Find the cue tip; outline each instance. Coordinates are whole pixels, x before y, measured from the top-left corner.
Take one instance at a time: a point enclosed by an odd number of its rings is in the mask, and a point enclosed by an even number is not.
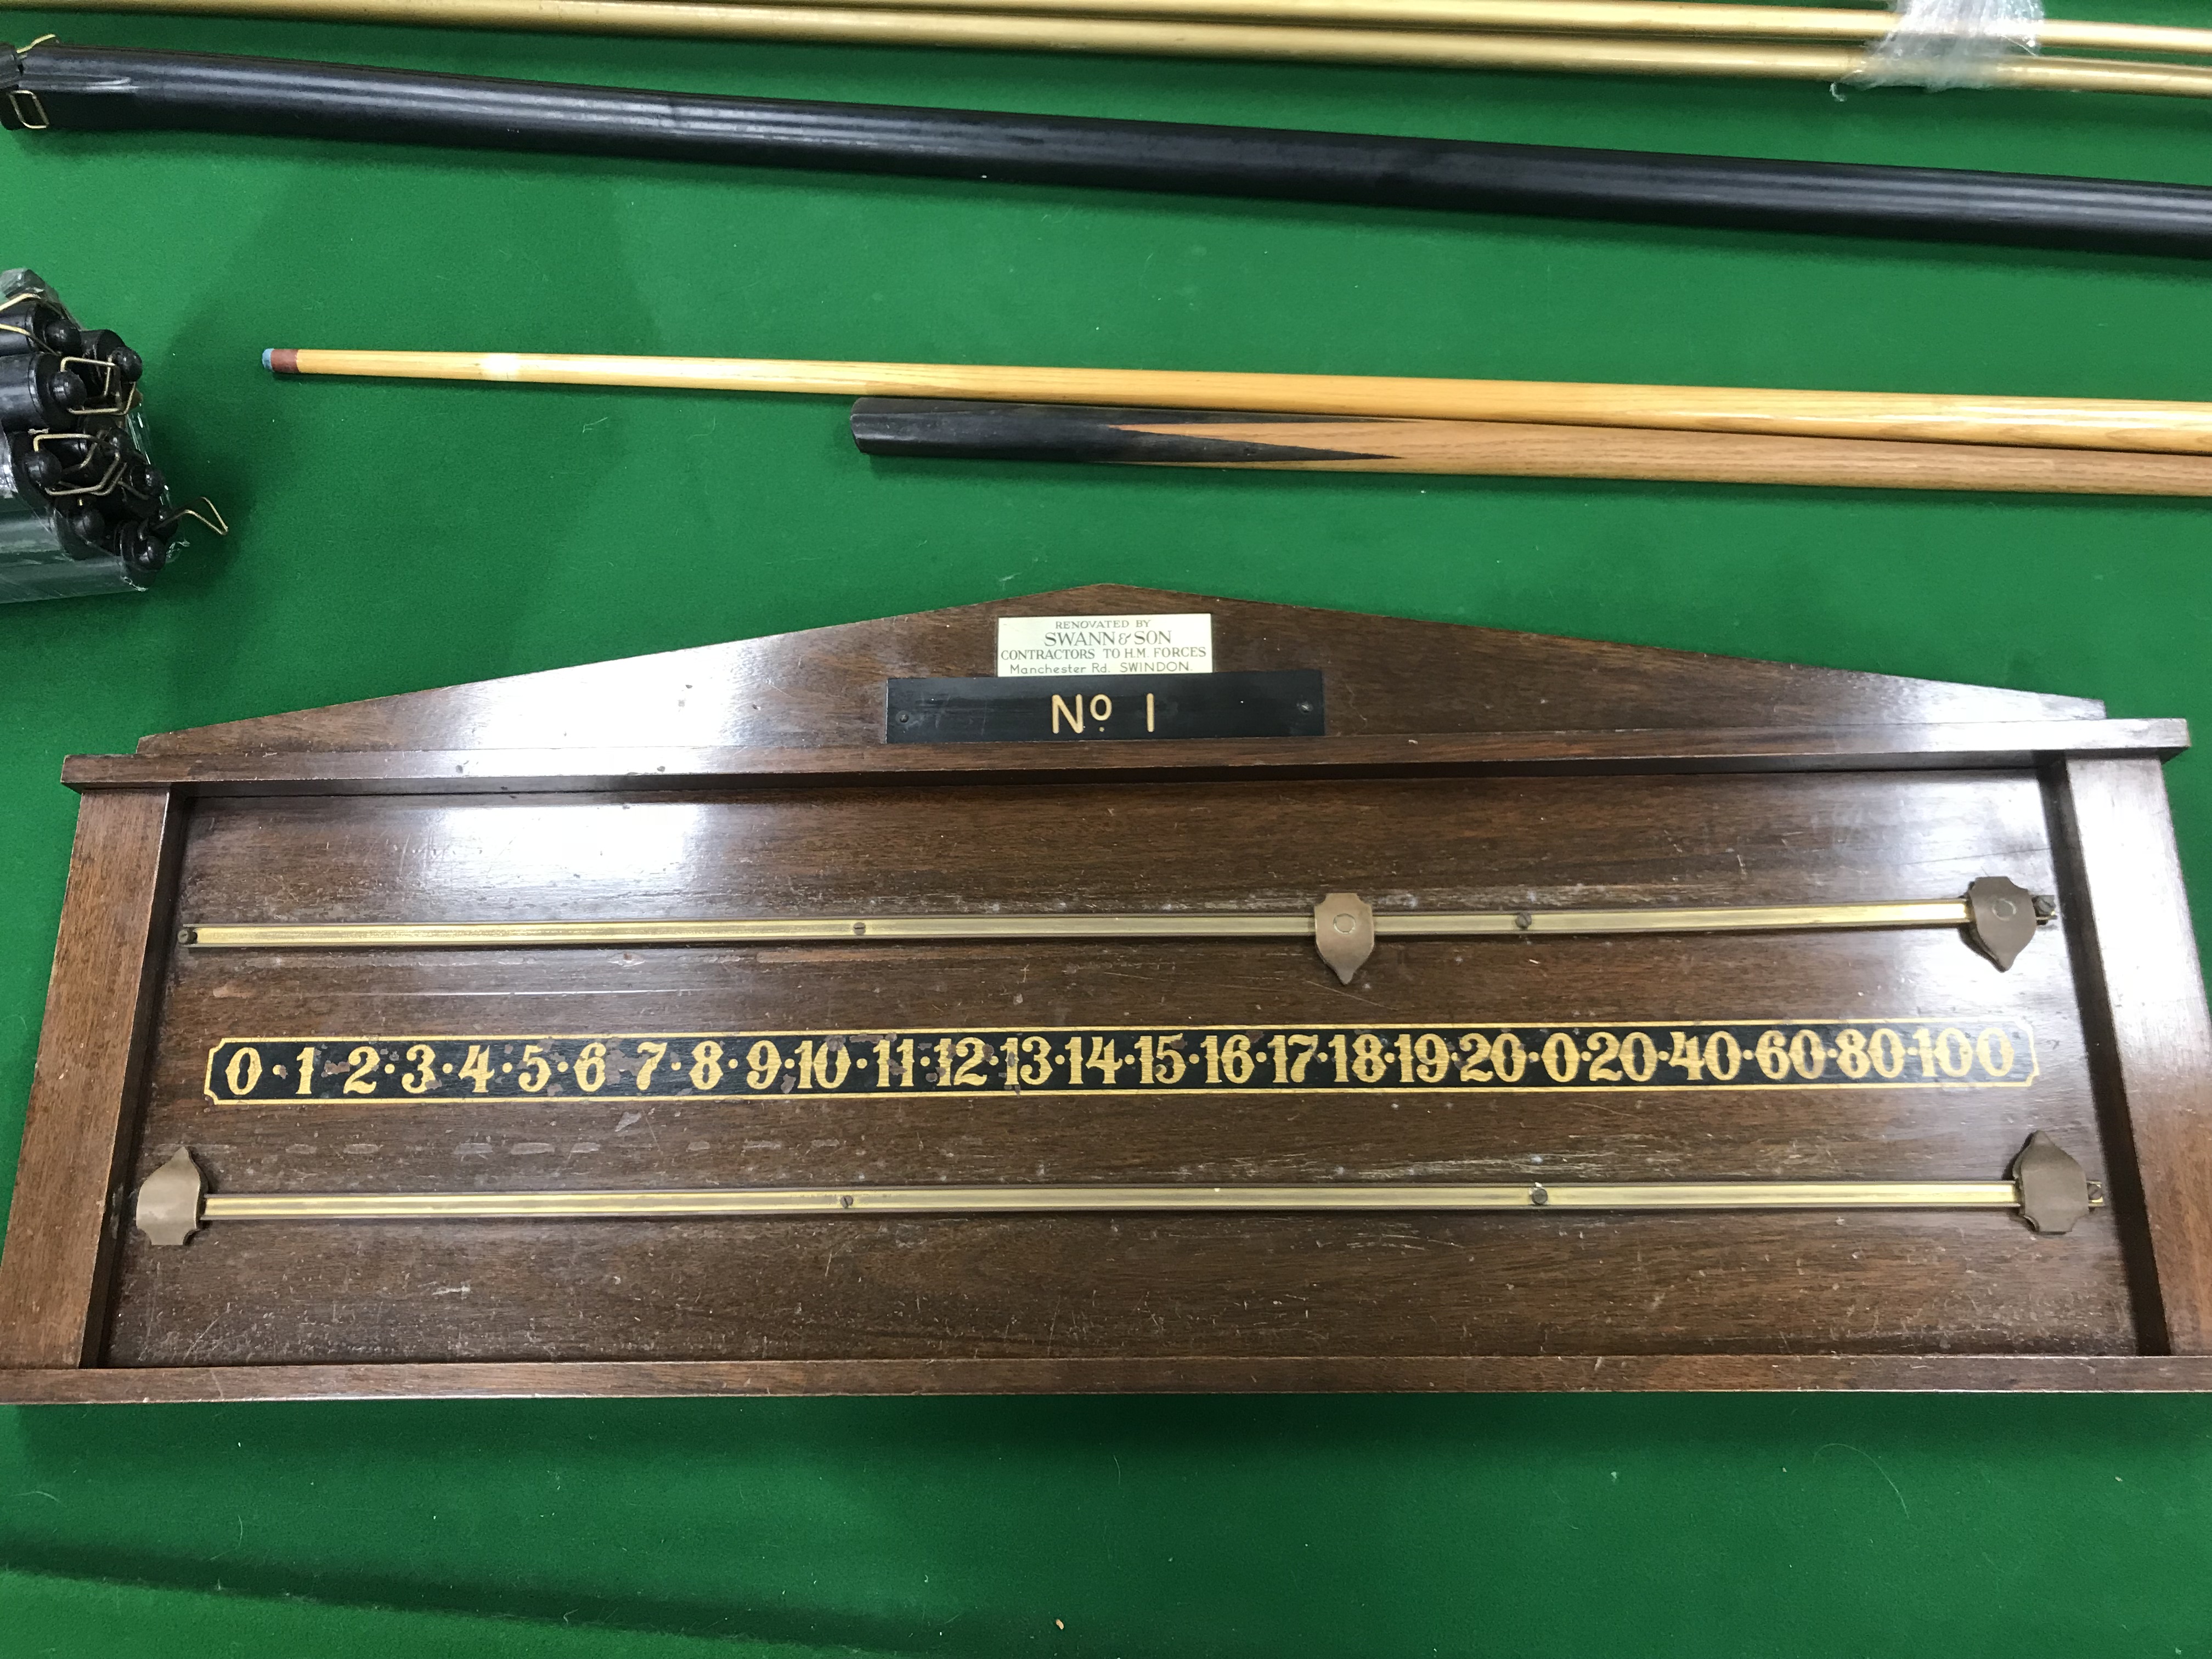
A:
[[[297,362],[299,354],[297,349],[267,349],[262,353],[262,360],[264,368],[281,376],[298,374]]]

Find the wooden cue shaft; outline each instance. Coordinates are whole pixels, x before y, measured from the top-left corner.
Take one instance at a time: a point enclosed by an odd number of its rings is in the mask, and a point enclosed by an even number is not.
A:
[[[921,9],[1273,22],[1320,27],[1415,27],[1595,35],[1617,34],[1850,42],[1878,41],[1893,28],[1897,17],[1888,10],[1710,3],[1697,0],[951,0],[933,8],[925,0],[819,0],[822,5],[849,9]],[[2212,29],[2045,18],[2035,26],[2036,39],[2044,47],[2212,57]],[[223,10],[209,0],[75,0],[75,10]],[[361,12],[374,0],[323,0],[322,10]],[[47,9],[45,0],[0,0],[0,9]],[[451,12],[449,4],[417,4],[419,11]],[[694,3],[689,9],[705,14],[714,8]]]
[[[1796,435],[2191,453],[2212,453],[2212,404],[2190,403],[1279,374],[640,356],[279,349],[264,355],[276,374],[612,386],[866,397],[884,396],[1409,418],[1766,433]]]
[[[1895,14],[1879,9],[1706,3],[1697,0],[953,0],[933,9],[926,0],[820,0],[823,4],[856,9],[922,9],[1274,22],[1322,27],[1401,27],[1575,34],[1617,34],[1858,42],[1879,40],[1895,26]],[[2048,19],[2036,25],[2036,39],[2045,48],[2212,56],[2212,29]],[[76,0],[70,10],[217,10],[213,0]],[[42,0],[0,0],[0,9],[48,9]],[[347,0],[325,0],[321,9],[334,11]],[[346,9],[359,14],[364,0],[353,0]]]
[[[1697,0],[805,0],[814,9],[923,10],[1211,21],[1333,27],[1411,27],[1553,34],[1624,35],[1864,43],[1881,40],[1893,29],[1898,19],[1891,10],[1706,3]],[[2035,25],[2034,36],[2041,47],[2212,57],[2212,29],[2045,19]],[[0,0],[0,6],[32,3],[32,0]]]
[[[851,425],[858,447],[872,455],[1038,460],[1177,467],[1566,477],[1950,490],[2212,497],[2212,457],[1504,422],[1278,418],[1246,413],[867,399],[854,404]]]
[[[75,0],[76,9],[185,13],[706,38],[757,39],[1543,71],[1844,81],[1865,70],[1869,55],[1857,46],[1301,27],[856,8],[720,4],[706,0]],[[1992,86],[2212,97],[2212,66],[2018,56],[1996,60],[1986,71]],[[22,7],[31,0],[0,0],[0,7]]]
[[[1898,18],[1891,10],[1702,3],[1698,0],[947,0],[946,9],[1262,21],[1320,27],[1413,27],[1593,35],[1612,34],[1849,42],[1878,42],[1894,28]],[[2042,47],[2212,57],[2212,29],[2045,19],[2035,25],[2035,39]],[[857,8],[920,9],[926,0],[819,0],[820,3]]]
[[[1894,27],[1898,18],[1891,10],[1704,3],[1698,0],[946,0],[933,8],[927,0],[811,0],[811,3],[842,8],[947,10],[1266,22],[1331,27],[1406,27],[1595,35],[1613,34],[1865,43],[1881,40]],[[2035,25],[2034,36],[2041,47],[2212,57],[2212,29],[2045,19]]]

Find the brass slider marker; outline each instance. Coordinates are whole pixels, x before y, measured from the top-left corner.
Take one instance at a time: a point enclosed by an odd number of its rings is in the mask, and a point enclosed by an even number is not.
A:
[[[1321,957],[1342,983],[1350,985],[1358,970],[1371,956],[1376,934],[1372,908],[1353,893],[1328,894],[1315,908],[1314,927],[1316,945]]]
[[[2006,878],[1983,878],[1970,884],[1966,899],[1970,914],[1966,930],[1970,941],[1994,961],[2001,971],[2008,970],[2021,951],[2033,939],[2044,915],[2045,902]]]
[[[1309,914],[1279,912],[1188,912],[945,915],[516,922],[196,924],[179,928],[179,943],[199,950],[281,950],[766,945],[866,939],[872,942],[1110,939],[1311,939],[1328,967],[1347,985],[1380,939],[1559,936],[1921,928],[1956,928],[2003,970],[2057,911],[2055,902],[1996,876],[1978,879],[1960,899],[1771,906],[1682,906],[1480,912],[1376,911],[1355,893],[1331,892]]]
[[[1542,1182],[1481,1184],[1328,1183],[1238,1186],[1085,1184],[567,1191],[375,1193],[211,1193],[190,1152],[180,1147],[138,1189],[136,1224],[155,1246],[181,1246],[199,1227],[223,1221],[649,1218],[844,1214],[1054,1214],[1091,1212],[1375,1212],[1558,1210],[1617,1211],[1874,1209],[2013,1209],[2039,1233],[2063,1234],[2104,1201],[2100,1188],[2063,1149],[2039,1133],[2033,1134],[2002,1181]]]

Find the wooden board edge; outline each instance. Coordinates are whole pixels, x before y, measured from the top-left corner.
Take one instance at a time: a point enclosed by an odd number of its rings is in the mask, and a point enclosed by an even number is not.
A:
[[[160,978],[158,970],[180,855],[186,806],[170,790],[154,788],[88,796],[82,804],[0,1267],[0,1368],[82,1365],[91,1361],[105,1322],[106,1286],[117,1240],[116,1198],[136,1133],[136,1107]]]
[[[2137,1315],[2145,1346],[2181,1355],[2212,1354],[2212,1025],[2161,768],[2151,760],[2072,757],[2059,763],[2050,781],[2054,849],[2061,858],[2068,926],[2079,953],[2085,1033],[2103,1102],[2100,1112],[2121,1145],[2114,1197],[2120,1206],[2140,1205],[2153,1267],[2158,1329],[2148,1328],[2146,1296]]]
[[[1052,1394],[1409,1393],[1853,1391],[2029,1393],[2212,1392],[2212,1358],[2123,1355],[1874,1355],[1664,1354],[1418,1357],[792,1360],[788,1361],[467,1362],[218,1367],[0,1370],[0,1404],[111,1404],[349,1400]]]
[[[2154,720],[1962,723],[1818,729],[1433,733],[1418,735],[866,745],[821,748],[695,749],[663,748],[279,752],[246,757],[73,755],[64,764],[63,782],[80,791],[171,786],[201,793],[498,793],[613,789],[684,789],[775,781],[802,784],[933,779],[1040,782],[1110,775],[1127,782],[1211,775],[1395,775],[1451,768],[1567,773],[1681,771],[2023,768],[2053,755],[2106,755],[2171,758],[2190,744],[2185,720]]]
[[[892,672],[950,675],[990,672],[992,623],[1002,617],[1199,613],[1214,616],[1221,635],[1223,667],[1326,666],[1284,661],[1277,652],[1246,659],[1252,648],[1310,638],[1331,639],[1352,623],[1357,647],[1372,648],[1389,636],[1394,653],[1463,653],[1447,672],[1465,672],[1486,649],[1501,641],[1553,647],[1561,668],[1577,657],[1595,674],[1644,664],[1670,675],[1752,672],[1782,683],[1810,682],[1817,701],[1828,686],[1885,706],[1899,693],[1965,691],[2002,699],[2008,711],[1983,714],[1992,719],[2102,719],[2106,706],[2093,699],[1857,671],[1832,665],[1761,662],[1647,645],[1522,634],[1438,617],[1419,617],[1108,583],[1084,583],[1077,586],[1000,598],[918,612],[835,621],[786,632],[373,697],[325,708],[241,719],[144,737],[137,747],[144,754],[260,752],[291,746],[331,747],[314,739],[325,718],[384,714],[380,727],[404,730],[438,725],[441,703],[447,718],[469,719],[479,700],[560,698],[589,678],[596,697],[623,697],[617,676],[633,665],[651,671],[676,667],[714,678],[749,678],[781,658],[844,660],[862,680]],[[1694,707],[1699,688],[1685,686],[1681,700]]]

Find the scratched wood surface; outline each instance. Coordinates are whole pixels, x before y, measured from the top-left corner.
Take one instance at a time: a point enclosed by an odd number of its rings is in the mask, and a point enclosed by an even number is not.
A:
[[[173,953],[140,1163],[191,1145],[222,1188],[291,1190],[963,1182],[1995,1177],[2037,1127],[2102,1167],[2064,938],[2051,929],[2004,975],[1950,933],[1386,942],[1352,987],[1340,986],[1302,942],[1081,942],[464,952]],[[1796,1215],[908,1218],[680,1222],[219,1224],[179,1252],[129,1243],[106,1357],[118,1365],[303,1363],[321,1359],[751,1358],[1725,1352],[2130,1352],[2134,1341],[2118,1231],[2100,1217],[2064,1239],[2037,1239],[2008,1215]],[[1846,900],[1956,894],[1980,873],[2052,888],[2040,790],[2032,775],[1979,774],[1397,781],[1318,785],[989,786],[703,798],[455,802],[400,797],[203,803],[185,854],[179,921],[1129,908],[1298,908],[1340,887],[1394,908]],[[222,1037],[983,1026],[1879,1018],[1972,1020],[2006,1014],[2033,1027],[2040,1073],[2030,1087],[1408,1095],[685,1101],[621,1099],[218,1106],[202,1097],[207,1051]]]

